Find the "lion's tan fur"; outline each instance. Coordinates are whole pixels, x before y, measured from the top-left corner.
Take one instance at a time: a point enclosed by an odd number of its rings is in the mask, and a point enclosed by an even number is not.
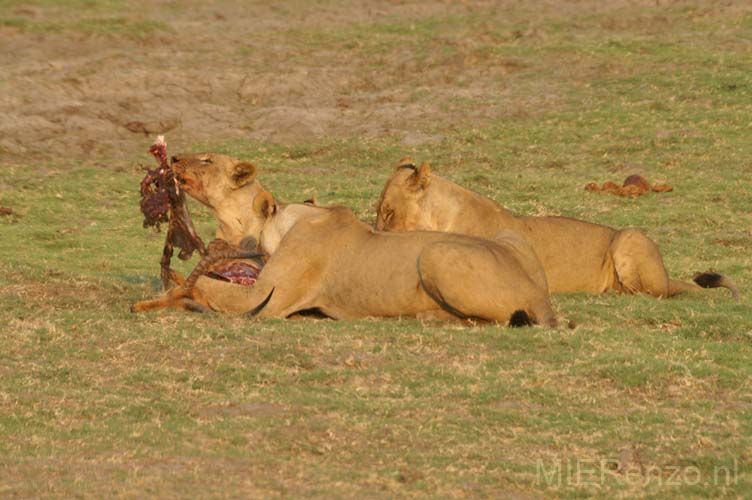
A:
[[[428,318],[467,318],[506,323],[515,311],[521,310],[538,323],[555,324],[543,271],[535,255],[524,241],[509,232],[498,235],[495,242],[463,235],[434,232],[396,233],[380,233],[359,221],[350,210],[342,207],[319,207],[302,204],[279,206],[268,193],[258,197],[253,210],[266,219],[260,238],[261,248],[271,256],[254,286],[230,297],[215,295],[212,280],[199,279],[197,287],[214,309],[233,312],[250,310],[272,296],[258,316],[284,318],[301,311],[316,309],[327,316],[338,319],[409,316]]]
[[[600,293],[612,290],[629,293],[643,292],[658,297],[668,297],[684,291],[703,290],[698,285],[669,278],[657,245],[636,228],[618,229],[565,217],[516,216],[497,203],[439,176],[433,175],[427,162],[417,168],[408,158],[399,164],[383,189],[377,205],[377,229],[394,231],[435,230],[467,234],[485,238],[491,237],[503,229],[513,230],[530,243],[543,265],[551,292],[581,292]]]

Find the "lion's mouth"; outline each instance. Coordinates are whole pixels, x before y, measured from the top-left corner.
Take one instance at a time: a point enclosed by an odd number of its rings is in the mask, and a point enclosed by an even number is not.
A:
[[[181,189],[188,191],[191,187],[190,183],[191,184],[190,180],[173,168],[175,181],[177,186]]]
[[[222,269],[215,269],[206,274],[208,277],[244,286],[250,286],[254,285],[260,272],[258,268],[248,263],[238,262],[234,262]]]

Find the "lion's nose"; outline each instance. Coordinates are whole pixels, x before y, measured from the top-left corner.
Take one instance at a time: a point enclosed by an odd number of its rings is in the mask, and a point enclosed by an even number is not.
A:
[[[174,163],[178,162],[179,160],[178,156],[174,156],[174,154],[171,158],[171,162]]]

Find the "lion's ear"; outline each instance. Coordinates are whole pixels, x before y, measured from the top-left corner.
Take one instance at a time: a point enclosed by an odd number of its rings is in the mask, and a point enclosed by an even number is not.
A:
[[[318,204],[315,193],[314,195],[313,193],[310,197],[303,201],[303,204],[315,206],[318,206]]]
[[[403,168],[409,168],[416,169],[416,165],[412,158],[408,156],[407,156],[403,158],[396,164],[395,170],[399,170]]]
[[[430,181],[430,165],[425,161],[421,166],[417,168],[415,172],[410,176],[410,182],[413,187],[417,189],[421,190],[425,189],[428,185]]]
[[[256,166],[247,162],[239,162],[233,168],[232,179],[237,188],[241,187],[251,182],[256,178],[257,172]]]
[[[267,191],[262,191],[254,197],[253,205],[253,209],[256,214],[265,218],[267,218],[275,214],[277,210],[277,205],[271,193]]]

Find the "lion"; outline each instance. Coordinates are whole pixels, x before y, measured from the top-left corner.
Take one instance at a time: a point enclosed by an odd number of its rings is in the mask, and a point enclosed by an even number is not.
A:
[[[171,273],[171,281],[175,286],[156,299],[141,301],[131,307],[132,312],[141,312],[170,307],[189,311],[202,312],[212,310],[210,299],[202,294],[201,290],[193,286],[199,275],[208,274],[213,284],[211,291],[218,303],[232,302],[234,296],[247,286],[237,282],[253,283],[264,262],[254,251],[264,220],[254,214],[251,208],[255,196],[265,189],[256,179],[258,170],[254,164],[224,155],[212,153],[181,154],[171,157],[171,167],[180,188],[211,210],[219,223],[213,252],[210,243],[210,255],[198,264],[191,277],[184,279],[176,272]],[[221,251],[215,251],[219,244]]]
[[[263,191],[254,199],[253,212],[265,220],[259,238],[260,249],[271,255],[253,287],[241,289],[231,297],[214,293],[216,283],[200,277],[195,286],[213,309],[228,312],[247,312],[258,317],[287,318],[302,313],[315,311],[329,318],[347,320],[368,317],[414,317],[425,319],[494,322],[515,326],[529,324],[556,325],[556,318],[551,306],[545,272],[528,243],[511,231],[501,231],[492,241],[465,235],[436,232],[382,233],[358,220],[350,209],[343,207],[323,207],[310,204],[280,204],[269,192]]]
[[[501,230],[510,229],[517,232],[531,245],[544,267],[551,293],[581,292],[602,293],[612,290],[628,294],[643,293],[656,297],[671,297],[683,292],[699,291],[705,288],[725,287],[731,290],[734,299],[738,298],[738,290],[732,281],[721,275],[709,272],[696,275],[692,283],[669,278],[657,245],[640,230],[633,228],[617,229],[566,217],[544,216],[517,216],[493,201],[432,173],[429,164],[424,162],[419,168],[408,157],[400,162],[387,182],[378,200],[376,229],[387,231],[435,230],[466,234],[484,238],[491,237]]]

